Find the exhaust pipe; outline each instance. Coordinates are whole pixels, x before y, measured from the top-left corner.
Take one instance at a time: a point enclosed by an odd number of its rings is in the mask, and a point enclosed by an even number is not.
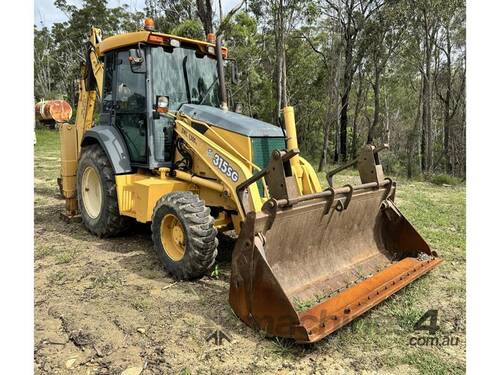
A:
[[[298,149],[298,145],[295,120],[294,109],[291,105],[283,108],[284,120],[287,138],[287,150],[289,151],[294,149]],[[295,156],[290,159],[291,164],[296,167],[300,167],[299,156]]]
[[[227,92],[226,89],[224,71],[224,62],[222,52],[222,42],[223,34],[219,34],[216,39],[216,52],[217,66],[219,81],[219,92],[221,104],[221,109],[227,112],[228,108]]]

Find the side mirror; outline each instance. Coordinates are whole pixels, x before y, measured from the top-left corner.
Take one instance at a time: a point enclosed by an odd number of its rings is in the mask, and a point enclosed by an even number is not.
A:
[[[231,71],[231,82],[234,84],[239,84],[238,69],[236,60],[232,60]]]
[[[146,66],[144,62],[144,55],[139,42],[138,48],[136,49],[130,49],[129,52],[129,58],[128,58],[132,72],[137,73],[145,73],[146,71]]]

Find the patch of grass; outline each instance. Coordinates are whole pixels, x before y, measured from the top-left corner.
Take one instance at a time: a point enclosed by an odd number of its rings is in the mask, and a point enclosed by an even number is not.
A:
[[[35,260],[40,260],[48,256],[53,255],[56,249],[53,245],[44,245],[40,246],[36,246],[35,248],[34,255]]]
[[[49,154],[53,154],[58,155],[60,142],[58,130],[55,130],[39,128],[40,129],[36,129],[36,139],[35,150],[36,154],[41,154],[43,153],[45,157]]]
[[[376,321],[366,316],[365,319],[357,319],[352,322],[349,327],[350,331],[354,334],[357,334],[365,338],[368,337],[372,337],[378,334],[380,334],[381,328]]]
[[[424,313],[425,309],[419,307],[419,302],[425,294],[424,293],[425,285],[427,279],[418,279],[397,293],[388,301],[387,305],[389,314],[396,319],[397,325],[405,331],[412,332],[415,324]]]
[[[294,307],[298,312],[302,312],[307,310],[309,309],[316,304],[316,300],[315,299],[303,300],[299,299],[295,299],[293,302]]]
[[[69,263],[76,257],[77,253],[74,251],[67,251],[65,252],[59,253],[56,257],[55,264],[64,264]]]
[[[439,187],[426,183],[411,182],[402,186],[396,196],[396,203],[403,213],[433,248],[442,253],[443,251],[448,252],[452,256],[465,256],[465,187],[457,187],[452,189]]]
[[[120,277],[115,273],[108,273],[106,272],[91,278],[92,283],[89,288],[92,289],[96,289],[103,288],[112,289],[118,286],[122,285],[122,283]]]
[[[457,364],[446,361],[429,351],[421,349],[416,349],[419,351],[413,351],[402,357],[400,362],[413,366],[418,370],[420,374],[430,375],[451,374],[465,374],[465,367]]]
[[[395,341],[395,336],[391,329],[391,324],[378,313],[375,316],[371,310],[361,317],[356,319],[333,334],[329,336],[319,344],[323,348],[327,348],[332,346],[336,347],[339,351],[350,352],[359,348],[369,351],[382,349],[394,345]]]
[[[34,203],[35,207],[43,206],[48,204],[49,203],[50,203],[49,199],[45,198],[47,197],[40,196],[36,196],[34,200]]]
[[[293,359],[296,355],[296,349],[298,348],[295,344],[293,340],[279,337],[275,337],[272,342],[271,353],[281,358],[288,357]]]
[[[200,327],[200,323],[195,317],[191,316],[188,315],[187,317],[182,319],[182,322],[188,327],[192,329],[196,329]],[[150,302],[148,301],[146,301],[146,304]],[[143,301],[140,302],[143,303]]]
[[[65,283],[66,281],[66,274],[65,272],[60,270],[52,273],[48,275],[48,278],[49,284],[56,284],[60,285]]]
[[[143,312],[150,309],[152,305],[152,303],[151,299],[142,297],[140,298],[134,298],[136,299],[132,300],[131,305],[137,310]]]
[[[59,175],[60,171],[60,165],[59,161],[60,155],[60,148],[59,133],[57,130],[41,129],[36,129],[37,144],[34,146],[35,154],[34,166],[35,168],[35,178],[39,180],[42,184],[38,183],[36,184],[35,193],[37,193],[37,189],[45,188],[49,186],[57,191],[56,179]]]
[[[460,282],[456,283],[450,283],[450,284],[446,286],[446,290],[451,294],[461,295],[465,295],[466,293],[466,284],[465,282],[461,280]]]
[[[331,297],[334,293],[326,293],[322,294],[317,294],[312,297],[312,298],[305,300],[300,299],[298,298],[294,299],[293,304],[295,308],[298,312],[302,312],[307,310],[314,306],[315,305],[320,303]]]
[[[213,271],[212,271],[210,276],[214,278],[218,279],[220,275],[219,265],[217,264],[215,264]]]
[[[436,185],[441,185],[439,186],[445,185],[449,185],[454,186],[458,185],[462,183],[462,180],[456,177],[444,174],[439,174],[441,175],[432,175],[430,178],[430,182]]]

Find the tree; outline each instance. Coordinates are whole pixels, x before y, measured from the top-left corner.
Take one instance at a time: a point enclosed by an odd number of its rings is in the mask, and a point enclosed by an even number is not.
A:
[[[210,33],[213,33],[213,8],[211,0],[196,0],[197,8],[197,13],[202,23],[204,31],[206,36]]]
[[[53,71],[55,70],[57,62],[52,55],[51,51],[54,47],[54,42],[50,30],[45,27],[40,30],[34,28],[34,88],[35,98],[39,99],[50,98],[53,96],[53,90],[55,85]]]
[[[188,21],[194,21],[196,17],[196,5],[193,0],[146,0],[145,7],[145,12],[147,16],[153,18],[155,21],[156,27],[158,31],[168,33],[173,32],[174,29],[180,25]]]
[[[361,42],[364,33],[367,20],[375,14],[383,5],[383,0],[362,0],[358,1],[350,0],[325,0],[334,11],[331,16],[339,20],[343,36],[344,60],[341,95],[340,124],[340,159],[344,162],[347,158],[347,135],[350,95],[354,76],[365,54],[366,44]]]
[[[440,68],[436,76],[435,84],[436,86],[435,91],[443,106],[443,130],[444,135],[443,146],[443,153],[445,160],[445,171],[449,174],[455,175],[455,164],[454,162],[456,149],[453,145],[455,136],[454,131],[454,124],[460,105],[464,105],[465,81],[465,52],[464,48],[465,44],[463,24],[465,20],[465,8],[460,1],[452,1],[446,4],[446,9],[443,13],[442,26],[440,34],[436,40],[436,46],[444,58],[444,66]]]
[[[465,176],[465,110],[465,4],[463,0],[240,0],[230,11],[223,15],[220,2],[201,0],[146,0],[144,12],[132,13],[126,6],[112,7],[107,0],[84,0],[79,7],[65,0],[56,0],[55,5],[67,15],[67,21],[54,24],[51,28],[35,27],[35,98],[69,97],[73,80],[79,75],[79,64],[84,61],[84,48],[90,26],[100,27],[105,37],[121,32],[141,29],[144,15],[154,17],[157,31],[204,40],[208,31],[223,35],[231,57],[239,61],[240,83],[234,86],[227,79],[230,106],[240,103],[244,114],[278,125],[281,109],[287,105],[295,106],[297,133],[301,153],[324,170],[329,163],[342,162],[349,158],[355,158],[360,145],[365,142],[379,144],[390,140],[391,147],[382,160],[389,173],[404,173],[410,177],[444,172],[459,176]]]
[[[58,90],[65,93],[66,97],[71,97],[73,81],[79,76],[79,65],[85,61],[85,45],[88,34],[92,26],[101,27],[104,37],[127,31],[136,31],[142,25],[143,13],[130,13],[127,6],[108,8],[107,0],[84,0],[80,8],[70,4],[65,0],[56,0],[55,5],[67,15],[68,21],[53,24],[51,31],[51,35],[54,44],[50,51],[50,56],[57,56],[52,73],[59,85]]]

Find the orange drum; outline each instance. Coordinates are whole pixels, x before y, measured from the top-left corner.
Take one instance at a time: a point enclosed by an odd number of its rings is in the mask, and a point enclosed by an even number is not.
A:
[[[36,103],[35,107],[35,111],[36,119],[43,122],[48,121],[54,121],[60,123],[68,121],[72,115],[72,109],[69,103],[63,100],[50,100],[48,101],[43,101]]]

